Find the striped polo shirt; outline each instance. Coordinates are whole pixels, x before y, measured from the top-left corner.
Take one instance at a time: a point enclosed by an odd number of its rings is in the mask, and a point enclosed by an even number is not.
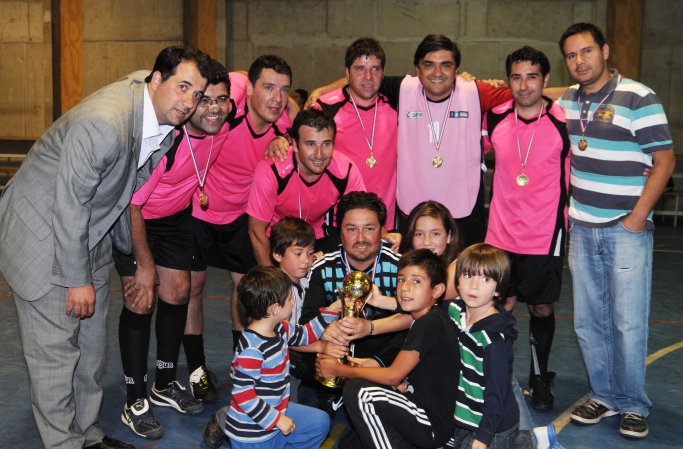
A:
[[[579,85],[570,86],[559,102],[565,111],[571,143],[571,181],[572,191],[569,210],[570,221],[593,227],[599,227],[611,225],[630,212],[642,193],[647,179],[643,174],[644,169],[652,166],[652,152],[672,148],[672,139],[666,116],[660,101],[652,90],[640,83],[622,76],[615,70],[611,69],[612,79],[597,92],[587,95]],[[585,132],[583,136],[589,146],[582,152],[578,147],[582,134],[580,119],[584,122]],[[592,120],[586,124],[592,114]]]

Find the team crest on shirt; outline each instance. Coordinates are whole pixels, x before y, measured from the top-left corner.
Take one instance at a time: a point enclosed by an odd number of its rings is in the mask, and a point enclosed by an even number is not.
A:
[[[614,113],[614,108],[610,105],[602,105],[596,112],[594,117],[594,121],[602,123],[610,124],[613,122],[615,111]]]
[[[406,113],[406,117],[409,119],[421,119],[423,115],[424,114],[420,111],[409,111]]]
[[[467,111],[449,111],[449,118],[468,118],[469,116],[469,112]]]

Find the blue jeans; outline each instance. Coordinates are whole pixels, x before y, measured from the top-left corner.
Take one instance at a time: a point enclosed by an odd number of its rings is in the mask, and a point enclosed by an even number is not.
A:
[[[620,413],[633,412],[647,416],[651,403],[645,391],[645,377],[652,276],[653,230],[649,229],[639,232],[628,231],[620,221],[612,226],[600,228],[593,228],[574,223],[570,224],[569,266],[572,275],[574,302],[574,325],[588,374],[591,389],[590,398]]]
[[[232,449],[250,449],[254,448],[265,449],[281,449],[285,448],[308,449],[318,449],[330,430],[330,420],[328,415],[321,410],[293,403],[289,403],[285,414],[295,422],[296,426],[296,430],[285,437],[276,427],[273,431],[275,435],[271,438],[267,440],[258,442],[244,443],[230,438]]]

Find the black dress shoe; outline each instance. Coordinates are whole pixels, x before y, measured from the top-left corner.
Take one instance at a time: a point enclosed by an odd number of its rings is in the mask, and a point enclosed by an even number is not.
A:
[[[136,447],[130,444],[105,436],[104,436],[101,442],[96,444],[85,447],[84,449],[136,449]]]

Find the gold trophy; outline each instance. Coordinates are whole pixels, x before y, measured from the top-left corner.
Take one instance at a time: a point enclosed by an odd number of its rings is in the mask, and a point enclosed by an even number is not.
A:
[[[372,293],[372,282],[370,278],[366,273],[359,271],[354,271],[345,276],[342,288],[337,290],[342,304],[341,318],[361,316],[363,309]],[[332,377],[323,377],[316,374],[315,378],[318,382],[327,387],[337,389],[343,387],[346,379],[340,376]],[[348,359],[345,357],[341,359],[338,359],[339,363],[348,364]]]

